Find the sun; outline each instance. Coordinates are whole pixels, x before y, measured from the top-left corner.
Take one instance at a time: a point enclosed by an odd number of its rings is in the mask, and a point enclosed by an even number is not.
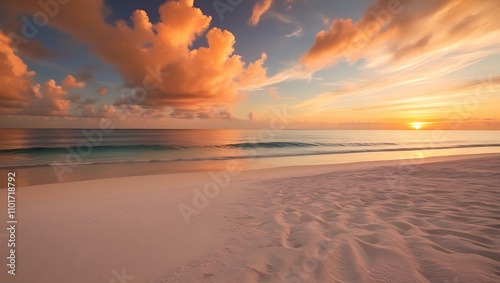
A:
[[[409,123],[411,127],[412,127],[416,130],[420,130],[423,126],[426,123],[420,122],[412,122],[414,123]]]

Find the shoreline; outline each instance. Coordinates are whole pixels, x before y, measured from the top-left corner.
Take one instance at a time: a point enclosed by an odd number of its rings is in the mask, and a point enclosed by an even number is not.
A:
[[[132,163],[82,165],[72,168],[68,167],[60,168],[51,166],[16,168],[10,170],[6,168],[0,169],[0,174],[5,176],[9,172],[17,172],[21,177],[18,182],[18,186],[27,186],[62,183],[134,176],[146,176],[187,173],[204,173],[224,171],[228,163],[237,162],[244,171],[259,170],[269,170],[286,167],[305,166],[323,166],[348,164],[352,163],[412,160],[425,160],[442,157],[486,155],[493,155],[500,154],[500,148],[470,148],[466,149],[430,149],[406,151],[363,153],[355,153],[324,155],[318,155],[248,159],[221,160],[206,162],[194,162],[190,161],[172,162]],[[0,189],[6,189],[3,184]]]

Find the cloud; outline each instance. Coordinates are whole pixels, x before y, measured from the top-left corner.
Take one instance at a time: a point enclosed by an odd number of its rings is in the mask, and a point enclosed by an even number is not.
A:
[[[320,15],[322,21],[325,26],[328,26],[330,23],[330,19],[327,17],[323,15]]]
[[[63,79],[62,83],[62,87],[65,89],[77,88],[81,88],[85,87],[85,82],[79,82],[75,77],[71,75],[68,75]]]
[[[298,21],[295,20],[291,17],[271,10],[266,13],[266,17],[274,19],[280,23],[294,26],[294,31],[285,35],[287,37],[302,37],[303,33],[303,31],[302,24]]]
[[[302,37],[303,35],[303,30],[304,29],[300,28],[295,31],[291,33],[287,34],[286,33],[286,37],[290,38],[291,37]]]
[[[97,101],[97,100],[92,98],[88,98],[83,101],[78,104],[82,105],[92,105],[96,103]]]
[[[275,0],[259,0],[253,7],[251,16],[248,21],[249,26],[254,26],[258,25],[264,15],[268,15],[270,17],[274,18],[280,22],[285,23],[292,24],[296,24],[291,18],[277,12],[270,10],[274,4]],[[285,0],[284,3],[285,7],[287,10],[291,9],[293,0]]]
[[[37,60],[53,57],[57,54],[48,50],[45,47],[40,41],[33,39],[32,39],[23,44],[19,44],[18,49],[21,55],[26,57],[30,59]]]
[[[461,82],[442,83],[442,78],[452,73],[470,66],[499,51],[500,45],[496,39],[500,24],[491,11],[498,9],[495,1],[474,2],[470,1],[401,1],[402,5],[399,13],[393,13],[395,8],[387,9],[389,1],[378,0],[357,23],[349,19],[335,19],[329,29],[318,33],[314,44],[302,58],[301,62],[311,73],[331,66],[344,59],[352,63],[362,59],[360,76],[356,79],[330,84],[323,84],[336,88],[305,100],[292,107],[301,111],[305,115],[327,118],[330,113],[340,116],[356,113],[356,117],[384,117],[389,113],[393,116],[405,117],[420,115],[427,117],[440,115],[443,110],[443,105],[449,104],[465,94],[465,90],[456,88]],[[366,108],[340,107],[338,105],[355,105],[381,108],[379,112],[368,112]],[[402,105],[397,107],[398,113],[390,106],[393,101],[398,101]],[[418,98],[418,102],[405,100],[408,96]]]
[[[134,11],[131,16],[132,27],[125,20],[119,20],[113,24],[107,23],[103,15],[106,8],[102,0],[90,0],[88,1],[71,1],[62,8],[56,18],[51,18],[49,25],[72,36],[76,40],[87,44],[93,52],[106,62],[113,65],[122,77],[126,87],[133,89],[134,93],[145,94],[143,99],[120,99],[115,105],[130,103],[139,105],[146,109],[158,108],[196,110],[200,107],[227,107],[237,102],[243,95],[242,89],[265,79],[265,69],[263,65],[266,55],[252,63],[244,62],[240,56],[234,53],[235,37],[231,32],[214,27],[209,29],[211,17],[203,14],[201,10],[193,6],[193,0],[168,1],[159,7],[159,20],[155,23],[151,22],[146,12],[141,10]],[[40,9],[35,1],[20,0],[11,3],[6,7],[13,13],[34,13]],[[203,35],[209,45],[196,48],[192,47],[195,41]]]
[[[34,89],[37,97],[35,100],[31,101],[29,106],[21,111],[19,114],[31,115],[46,116],[69,116],[70,102],[66,97],[67,91],[61,86],[56,84],[56,83],[52,78],[42,85],[38,84],[34,86]]]
[[[116,118],[125,119],[125,116],[118,111],[114,106],[103,104],[97,106],[91,102],[86,104],[81,104],[76,107],[76,111],[78,116],[82,117],[91,118]]]
[[[108,90],[107,89],[106,87],[99,87],[96,91],[97,94],[101,96],[105,96],[106,95]]]
[[[249,25],[254,26],[258,25],[262,16],[270,9],[273,4],[274,0],[260,0],[260,1],[256,3],[253,7],[252,14],[248,22]]]
[[[113,106],[102,104],[104,105],[100,105],[97,110],[97,116],[105,118],[115,118],[120,116],[116,108]]]
[[[175,109],[169,114],[169,118],[180,119],[186,119],[190,120],[197,119],[204,119],[227,120],[232,120],[233,116],[231,112],[228,108],[201,107],[199,109],[195,110]]]
[[[250,91],[261,90],[267,86],[273,85],[287,81],[296,80],[305,80],[309,81],[313,79],[312,75],[314,74],[311,71],[305,70],[303,66],[295,65],[283,70],[276,74],[270,77],[266,77],[265,79],[259,80],[254,79],[254,81],[249,85],[243,85],[239,87],[243,91]]]
[[[95,117],[97,113],[96,114],[96,110],[94,104],[80,104],[82,105],[78,105],[76,109],[79,114],[79,116],[86,117]]]
[[[79,103],[81,98],[81,95],[79,94],[68,94],[66,97],[67,99],[73,103]]]
[[[419,1],[403,0],[399,1],[383,0],[378,0],[366,12],[359,21],[355,22],[351,19],[337,19],[333,21],[329,29],[320,32],[316,35],[315,42],[301,59],[301,63],[313,70],[321,69],[334,64],[343,58],[349,61],[354,62],[362,58],[366,60],[367,67],[372,68],[383,66],[389,64],[400,64],[401,66],[421,63],[429,53],[441,56],[458,52],[466,53],[479,47],[491,46],[497,43],[497,32],[500,27],[500,22],[492,11],[498,10],[498,3],[494,0],[487,0],[479,2],[466,0],[449,1],[445,0],[427,1]]]
[[[326,92],[296,104],[291,108],[301,111],[296,115],[311,119],[312,117],[324,119],[337,120],[341,117],[350,117],[354,116],[359,119],[371,120],[376,119],[388,119],[410,121],[444,121],[447,113],[451,111],[455,111],[451,117],[458,115],[465,119],[469,115],[478,115],[493,116],[498,112],[495,108],[499,101],[500,77],[496,76],[468,79],[461,78],[457,79],[439,79],[439,75],[419,79],[418,75],[409,73],[394,77],[375,79],[358,80],[350,83],[345,82],[338,90]],[[459,61],[456,57],[453,61]]]
[[[29,71],[27,66],[19,56],[15,52],[11,44],[11,40],[0,30],[0,108],[0,112],[8,114],[17,112],[21,108],[25,107],[29,102],[29,100],[35,98],[35,93],[32,86],[33,78],[36,72]]]
[[[272,18],[281,23],[288,24],[292,24],[297,25],[299,24],[295,21],[294,21],[292,17],[279,13],[275,11],[269,10],[271,11],[266,12],[266,16],[270,18]]]
[[[296,98],[292,97],[284,97],[279,95],[279,92],[277,88],[276,87],[272,87],[268,89],[268,92],[272,99],[275,100],[293,100]]]
[[[76,78],[85,82],[92,82],[94,81],[94,77],[93,72],[99,69],[99,67],[97,66],[93,66],[87,65],[83,67],[83,69],[75,74]]]
[[[0,86],[0,113],[4,114],[38,116],[60,116],[65,117],[70,115],[70,103],[79,103],[87,108],[93,107],[94,100],[87,100],[80,102],[80,95],[68,95],[68,89],[79,87],[84,87],[85,84],[76,80],[73,76],[69,75],[63,79],[61,85],[58,85],[55,80],[51,79],[42,84],[34,84],[33,78],[36,72],[29,71],[27,66],[20,57],[17,56],[10,39],[0,30]]]

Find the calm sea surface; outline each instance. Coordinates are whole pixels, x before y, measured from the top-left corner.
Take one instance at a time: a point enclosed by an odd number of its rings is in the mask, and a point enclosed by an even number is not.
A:
[[[260,168],[291,165],[337,163],[362,160],[376,160],[385,153],[401,158],[413,151],[432,150],[434,155],[443,155],[439,152],[469,153],[500,152],[500,131],[365,131],[307,130],[288,130],[280,131],[260,130],[111,130],[47,129],[0,129],[0,171],[42,167],[52,168],[68,166],[73,169],[90,165],[105,165],[109,169],[111,165],[115,165],[109,174],[114,177],[119,165],[127,165],[137,172],[138,164],[147,165],[156,164],[153,173],[178,172],[216,169],[223,166],[214,165],[229,160],[252,161],[255,165],[248,168]],[[29,183],[39,183],[40,177],[34,176]],[[97,175],[90,171],[80,170],[83,174]],[[82,179],[81,176],[70,178],[70,180]]]

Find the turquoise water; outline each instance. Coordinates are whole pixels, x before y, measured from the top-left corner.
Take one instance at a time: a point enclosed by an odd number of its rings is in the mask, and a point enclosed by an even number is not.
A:
[[[95,164],[131,163],[199,161],[307,156],[360,153],[392,152],[425,149],[450,149],[492,147],[500,147],[500,131],[494,131],[337,131],[315,130],[291,130],[281,131],[261,130],[110,130],[106,132],[99,130],[68,130],[64,129],[50,130],[28,129],[1,129],[0,134],[0,168],[11,168],[62,165],[68,163],[72,165]]]
[[[224,170],[229,160],[237,160],[243,169],[251,169],[301,165],[348,163],[352,162],[480,153],[500,152],[500,131],[346,131],[324,130],[293,130],[273,131],[268,129],[258,130],[89,130],[63,129],[51,130],[29,129],[0,129],[0,173],[16,170],[24,177],[20,179],[24,185],[125,176],[216,170]]]

